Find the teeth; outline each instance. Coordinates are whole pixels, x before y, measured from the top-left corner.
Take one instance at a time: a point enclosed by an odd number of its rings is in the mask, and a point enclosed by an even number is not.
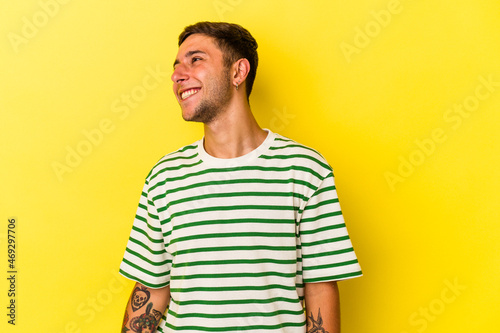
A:
[[[192,95],[198,92],[200,90],[198,89],[190,89],[186,91],[184,91],[181,95],[181,99],[183,100]]]

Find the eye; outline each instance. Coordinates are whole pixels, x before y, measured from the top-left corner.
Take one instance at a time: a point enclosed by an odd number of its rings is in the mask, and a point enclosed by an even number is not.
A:
[[[193,63],[199,60],[203,60],[202,59],[201,57],[193,57],[192,59],[192,63]]]

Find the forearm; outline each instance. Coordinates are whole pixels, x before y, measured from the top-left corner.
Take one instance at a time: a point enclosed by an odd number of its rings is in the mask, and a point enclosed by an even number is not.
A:
[[[169,286],[157,289],[149,288],[139,283],[136,283],[129,299],[125,313],[121,332],[123,333],[131,331],[134,332],[141,332],[147,327],[151,332],[155,332],[163,314],[167,308],[170,300],[170,288]]]
[[[324,333],[340,333],[340,311],[339,292],[337,283],[333,281],[333,282],[305,283],[305,300],[307,320],[307,333],[313,332]]]

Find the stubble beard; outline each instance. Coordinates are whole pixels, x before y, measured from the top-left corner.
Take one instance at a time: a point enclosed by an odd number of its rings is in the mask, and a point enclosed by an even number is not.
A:
[[[231,88],[232,86],[230,81],[229,68],[227,68],[221,76],[211,82],[212,89],[208,89],[207,91],[209,95],[201,101],[199,105],[195,108],[193,116],[189,119],[184,119],[187,121],[199,122],[207,124],[216,119],[226,108],[231,98]]]

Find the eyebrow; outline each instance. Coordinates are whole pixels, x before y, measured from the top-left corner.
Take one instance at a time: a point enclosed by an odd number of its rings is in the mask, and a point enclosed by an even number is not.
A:
[[[187,58],[191,57],[192,55],[200,53],[202,54],[206,54],[206,52],[199,50],[192,50],[187,52],[184,57]],[[176,59],[173,64],[173,68],[174,67],[181,62],[180,61],[179,59]]]

